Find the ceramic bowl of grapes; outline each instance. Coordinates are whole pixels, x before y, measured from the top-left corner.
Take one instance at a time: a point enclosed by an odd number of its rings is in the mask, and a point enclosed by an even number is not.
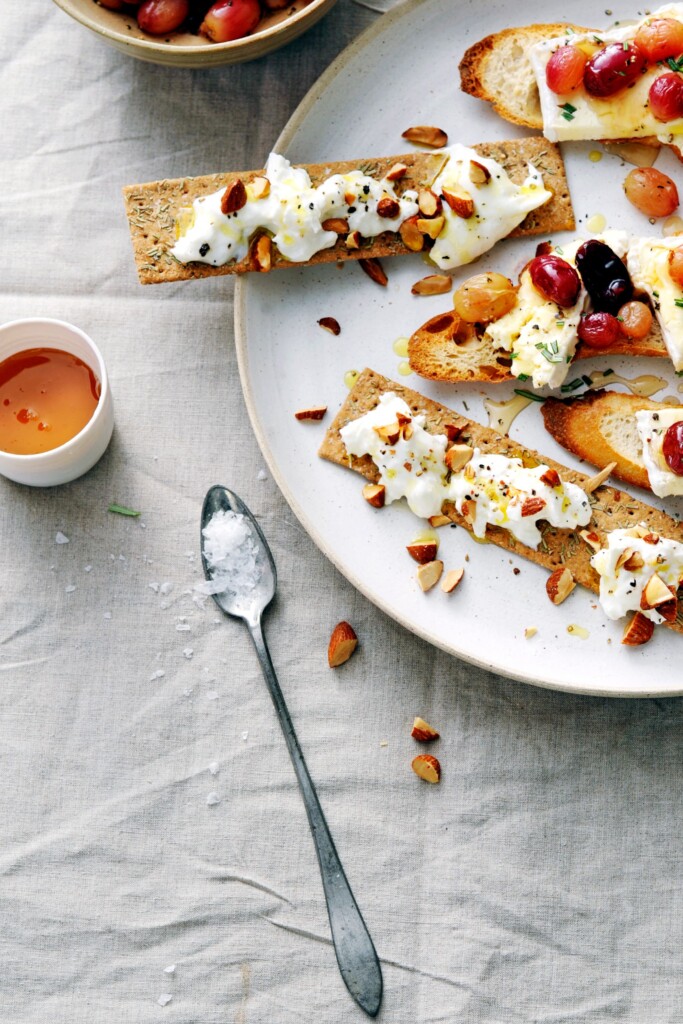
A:
[[[183,68],[207,68],[256,59],[288,43],[317,22],[337,0],[53,0],[61,9],[116,48],[129,55],[150,62]]]

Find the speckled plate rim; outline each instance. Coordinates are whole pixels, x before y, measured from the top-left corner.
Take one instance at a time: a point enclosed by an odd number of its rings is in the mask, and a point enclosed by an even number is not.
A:
[[[287,477],[282,473],[271,449],[268,437],[261,425],[260,415],[250,384],[247,326],[247,298],[248,280],[240,278],[235,285],[234,307],[236,352],[241,383],[248,414],[259,446],[274,479],[290,507],[310,537],[326,557],[355,588],[392,620],[429,643],[469,664],[512,680],[543,688],[584,696],[627,698],[675,697],[683,695],[683,678],[680,686],[661,689],[654,687],[632,687],[627,690],[597,685],[570,684],[549,674],[539,677],[511,671],[501,665],[460,650],[457,645],[446,643],[442,637],[417,625],[401,614],[350,569],[330,548],[318,530],[315,520],[311,519],[289,485]],[[418,7],[430,4],[434,0],[404,0],[383,15],[351,43],[329,66],[302,100],[272,147],[277,152],[286,153],[296,134],[320,98],[343,72],[350,61],[371,48],[384,33],[388,24],[393,25]]]

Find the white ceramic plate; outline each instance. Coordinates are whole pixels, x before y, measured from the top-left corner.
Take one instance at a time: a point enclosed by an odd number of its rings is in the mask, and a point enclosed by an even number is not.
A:
[[[384,261],[390,284],[385,290],[371,282],[356,265],[294,268],[269,275],[251,275],[238,283],[236,301],[237,341],[242,381],[252,422],[269,467],[296,515],[316,543],[354,585],[395,620],[436,645],[475,664],[524,681],[574,692],[633,696],[683,693],[683,638],[662,627],[647,647],[632,650],[619,645],[624,624],[607,621],[593,595],[578,589],[562,607],[552,607],[545,594],[546,571],[490,545],[477,544],[463,529],[442,529],[440,555],[448,567],[466,566],[466,578],[454,595],[420,592],[405,546],[424,526],[403,506],[374,511],[361,499],[362,478],[319,459],[316,453],[326,425],[296,422],[293,411],[310,404],[326,403],[333,414],[345,398],[344,372],[369,366],[485,423],[482,386],[433,385],[415,376],[400,377],[393,343],[451,304],[451,297],[414,298],[409,286],[428,271],[419,255]],[[382,18],[334,63],[302,102],[276,146],[296,163],[400,153],[407,149],[400,133],[411,124],[437,124],[466,144],[521,135],[482,103],[459,93],[458,63],[467,45],[510,24],[510,4],[463,0],[411,0]],[[588,154],[600,146],[574,144],[564,151],[579,226],[597,212],[606,215],[608,225],[639,233],[658,232],[624,200],[621,185],[628,169],[614,156],[592,163]],[[575,461],[545,433],[537,405],[530,406],[516,419],[511,435],[568,465]],[[513,276],[533,251],[534,240],[502,243],[479,264]],[[670,385],[656,397],[676,394],[677,381],[669,363],[604,359],[598,362],[631,376],[648,372],[669,377]],[[596,18],[594,4],[577,0],[567,9],[550,2],[543,18],[590,25]],[[336,338],[316,325],[321,316],[336,316],[343,330]],[[525,0],[515,14],[515,24],[538,20],[534,5]],[[604,21],[635,16],[635,8],[617,3]],[[666,154],[657,165],[680,179],[680,166]],[[487,389],[500,400],[512,395],[512,384]],[[589,631],[586,640],[566,632],[572,623]],[[525,627],[539,629],[533,639],[524,639]],[[463,267],[455,279],[473,272]]]

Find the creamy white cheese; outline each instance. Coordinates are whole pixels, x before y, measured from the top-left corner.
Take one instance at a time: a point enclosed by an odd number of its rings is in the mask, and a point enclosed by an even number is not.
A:
[[[519,459],[474,450],[471,459],[463,469],[448,476],[445,457],[449,444],[445,435],[432,435],[424,429],[425,415],[414,415],[406,403],[391,391],[382,395],[377,406],[341,429],[340,433],[348,455],[369,455],[379,470],[380,483],[384,485],[386,505],[404,496],[413,513],[425,518],[439,513],[445,501],[452,501],[459,512],[469,518],[475,537],[484,538],[487,524],[502,527],[523,544],[536,550],[542,538],[537,524],[543,520],[559,528],[570,530],[589,522],[591,514],[588,498],[581,488],[569,482],[552,487],[540,480],[549,467],[542,465],[527,469]],[[412,431],[406,440],[402,435],[391,445],[381,438],[377,429],[397,424],[399,416],[411,418]],[[532,506],[529,499],[537,499]]]
[[[671,251],[683,247],[683,239],[680,235],[664,238],[632,238],[629,245],[627,265],[635,288],[646,293],[651,300],[656,317],[661,327],[663,338],[676,371],[683,370],[683,291],[670,277],[668,260]]]
[[[642,24],[656,18],[671,18],[683,22],[683,4],[670,4],[660,8],[637,21],[602,32],[581,34],[573,33],[536,43],[526,51],[537,80],[543,119],[543,133],[551,141],[632,138],[655,136],[665,143],[677,141],[683,131],[683,117],[665,124],[653,117],[648,108],[648,93],[654,80],[669,69],[656,64],[648,67],[635,83],[613,96],[602,99],[592,96],[582,87],[570,93],[560,95],[551,91],[546,84],[546,67],[551,55],[558,47],[568,44],[585,46],[588,54],[614,42],[631,43]]]
[[[372,238],[387,230],[397,232],[402,222],[418,213],[417,192],[406,189],[399,200],[391,181],[375,179],[357,170],[341,175],[333,175],[314,188],[305,167],[293,168],[286,158],[271,153],[264,172],[271,186],[267,196],[255,199],[247,184],[247,204],[229,216],[220,212],[224,189],[194,200],[191,208],[180,210],[176,223],[178,237],[171,254],[181,263],[197,262],[218,266],[246,258],[251,237],[259,230],[269,232],[280,254],[293,262],[307,262],[318,252],[336,244],[339,235],[322,227],[327,219],[342,218],[348,221],[350,231],[358,231],[364,238]],[[541,175],[529,164],[527,180],[520,186],[514,184],[498,162],[481,157],[473,150],[457,144],[442,151],[445,163],[432,189],[440,195],[442,187],[464,187],[471,195],[476,209],[470,218],[460,218],[444,203],[444,225],[431,252],[432,260],[444,269],[454,268],[477,258],[520,224],[528,213],[549,200],[552,194],[544,188]],[[377,212],[378,201],[386,197],[399,201],[399,212],[395,218],[380,217]],[[485,185],[471,182],[470,168],[472,159],[489,169],[490,179]]]
[[[683,477],[672,472],[664,458],[662,449],[663,439],[669,427],[678,422],[683,422],[683,407],[670,407],[660,410],[640,410],[636,412],[636,423],[643,447],[643,458],[648,474],[650,485],[654,493],[660,497],[683,495]]]
[[[632,611],[640,611],[656,624],[665,620],[655,609],[642,610],[640,606],[643,589],[655,572],[668,586],[677,588],[683,579],[683,543],[660,536],[656,544],[651,543],[633,535],[632,530],[618,529],[609,533],[607,547],[600,549],[591,559],[591,564],[600,576],[600,586],[599,597],[601,605],[610,619],[617,619]],[[644,562],[641,568],[629,569],[624,565],[617,569],[617,563],[622,555],[630,550],[639,554]]]

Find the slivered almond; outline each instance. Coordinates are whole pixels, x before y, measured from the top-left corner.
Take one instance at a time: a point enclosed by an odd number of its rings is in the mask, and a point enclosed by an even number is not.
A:
[[[640,565],[642,566],[644,562],[641,556],[632,548],[628,548],[621,552],[621,553],[618,557],[615,564],[615,572],[617,572],[623,567],[627,567],[633,557],[637,554],[640,559]],[[628,571],[631,571],[631,568],[636,568],[640,567],[636,565],[629,568]]]
[[[369,258],[362,258],[358,260],[359,263],[364,272],[377,284],[384,287],[388,284],[388,278],[379,260],[373,256]]]
[[[440,514],[429,517],[428,522],[432,528],[437,528],[448,525],[452,522],[450,518],[445,515]]]
[[[372,506],[376,508],[382,508],[385,504],[385,497],[386,493],[384,485],[378,484],[366,484],[362,490],[363,498]]]
[[[332,317],[323,317],[317,321],[318,325],[333,335],[337,336],[341,333],[341,328],[338,321]]]
[[[468,445],[456,443],[447,450],[444,457],[445,463],[448,469],[452,472],[456,472],[463,468],[471,459],[475,450]]]
[[[425,720],[418,716],[414,720],[410,736],[419,742],[428,742],[439,738],[440,733],[425,721]]]
[[[438,548],[438,542],[436,539],[428,541],[416,541],[406,546],[407,552],[420,566],[435,560]]]
[[[339,234],[346,234],[349,230],[349,222],[344,218],[329,218],[322,222],[321,226],[323,230],[333,232]]]
[[[330,638],[328,649],[328,662],[330,667],[334,668],[338,667],[347,661],[354,652],[358,644],[358,639],[355,632],[349,623],[345,621],[341,621],[335,626]]]
[[[464,568],[459,568],[457,569],[449,570],[444,576],[441,583],[441,590],[445,593],[452,593],[460,583],[464,576]]]
[[[421,189],[418,193],[418,208],[424,217],[432,217],[441,212],[442,204],[441,198],[434,193],[431,189]]]
[[[442,230],[446,220],[443,216],[437,216],[433,218],[418,218],[416,226],[421,233],[434,240],[438,237]]]
[[[601,540],[598,534],[594,531],[580,530],[579,535],[584,542],[596,553],[601,550],[602,546]]]
[[[624,631],[621,643],[628,646],[640,646],[648,642],[652,637],[654,630],[654,623],[641,612],[636,612]]]
[[[613,461],[606,466],[597,474],[589,479],[586,483],[582,485],[586,494],[590,494],[602,485],[616,467],[617,463]]]
[[[300,421],[318,421],[322,420],[327,410],[327,406],[320,406],[303,409],[295,412],[295,418]]]
[[[470,160],[470,180],[475,184],[480,185],[488,183],[491,177],[491,173],[485,165],[475,160]]]
[[[372,506],[376,508],[380,508],[384,507],[386,494],[384,485],[376,484],[366,484],[362,490],[363,498]]]
[[[444,565],[443,561],[437,559],[419,566],[417,572],[417,580],[421,589],[426,592],[433,588],[440,579],[443,572]]]
[[[411,764],[412,769],[418,777],[427,782],[434,784],[440,782],[441,772],[441,768],[439,760],[431,755],[423,754],[415,757]]]
[[[403,221],[399,228],[399,234],[405,246],[411,251],[421,251],[424,246],[424,236],[417,226],[418,217],[415,215]]]
[[[432,148],[442,148],[447,145],[448,139],[446,132],[435,126],[413,126],[402,132],[402,137],[415,144],[423,145]]]
[[[252,266],[259,272],[269,272],[272,267],[272,244],[269,235],[260,235],[253,244],[251,252],[251,258]]]
[[[229,215],[238,211],[244,207],[247,201],[247,194],[245,186],[241,179],[236,179],[229,183],[221,199],[221,212],[225,215]]]
[[[265,198],[270,192],[270,182],[268,178],[264,176],[255,176],[248,185],[253,199],[258,199]]]
[[[561,482],[560,477],[556,470],[552,468],[548,468],[540,477],[540,481],[553,488],[559,486]]]
[[[645,585],[642,592],[640,606],[642,610],[652,609],[657,607],[672,600],[672,593],[668,586],[664,581],[657,573],[653,573]]]
[[[359,231],[355,230],[357,231],[350,232],[346,239],[346,247],[349,249],[359,249],[361,245],[362,241],[362,237]]]
[[[551,575],[546,582],[546,590],[549,598],[554,605],[559,605],[564,602],[576,586],[571,570],[566,566],[562,566],[555,570]]]
[[[443,294],[449,291],[452,285],[452,279],[446,275],[438,274],[428,275],[414,283],[411,289],[411,293],[415,295],[434,295]]]
[[[389,181],[397,181],[404,177],[408,169],[406,165],[400,162],[392,165],[385,175],[385,179]]]
[[[457,216],[466,219],[470,218],[474,212],[474,201],[471,195],[467,190],[451,188],[451,189],[442,188],[442,197]]]
[[[634,551],[627,560],[623,563],[623,567],[629,572],[636,571],[644,566],[644,560],[640,552]]]
[[[401,430],[398,421],[390,424],[382,426],[374,426],[373,429],[383,441],[390,445],[395,445],[398,441],[401,434]]]
[[[391,197],[384,197],[377,203],[377,213],[381,218],[390,219],[395,219],[400,213],[400,205],[398,201]]]
[[[463,518],[471,525],[474,523],[476,514],[476,501],[466,499],[462,502],[461,511]]]
[[[543,509],[546,505],[545,499],[536,496],[532,496],[525,499],[522,505],[521,516],[524,517],[535,515]]]

